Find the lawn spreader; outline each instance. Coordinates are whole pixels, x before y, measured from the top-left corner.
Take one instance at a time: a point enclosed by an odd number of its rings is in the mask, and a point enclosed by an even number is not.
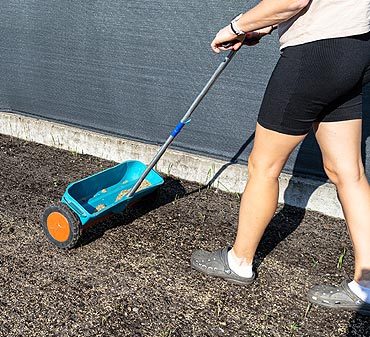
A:
[[[190,122],[191,115],[234,56],[237,51],[231,50],[221,63],[181,120],[175,127],[166,141],[160,148],[158,152],[148,166],[138,160],[130,160],[70,184],[62,197],[61,201],[47,207],[41,216],[41,226],[48,240],[56,246],[65,249],[73,248],[77,243],[84,229],[97,222],[101,221],[109,215],[115,213],[121,213],[125,208],[141,199],[154,200],[149,197],[155,196],[158,188],[162,185],[164,181],[154,168],[157,163],[167,149],[186,124]]]

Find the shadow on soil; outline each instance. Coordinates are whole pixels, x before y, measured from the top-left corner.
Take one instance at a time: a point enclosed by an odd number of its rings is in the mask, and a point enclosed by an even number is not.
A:
[[[107,218],[90,226],[84,231],[79,243],[78,246],[84,246],[89,244],[102,237],[106,231],[121,226],[127,225],[151,211],[174,201],[185,196],[185,190],[180,181],[170,177],[166,177],[163,185],[152,195],[145,197],[138,201],[127,207],[122,214],[114,214]]]

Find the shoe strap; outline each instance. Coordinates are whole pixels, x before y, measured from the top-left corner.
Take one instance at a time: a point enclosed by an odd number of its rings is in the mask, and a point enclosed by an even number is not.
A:
[[[366,303],[355,294],[352,291],[349,287],[348,285],[350,281],[349,280],[345,280],[341,283],[341,287],[348,296],[357,304],[364,304]]]

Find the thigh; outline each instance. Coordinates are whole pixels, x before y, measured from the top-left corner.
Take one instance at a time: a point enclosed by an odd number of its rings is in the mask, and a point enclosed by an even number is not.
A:
[[[335,122],[323,122],[315,123],[314,126],[315,135],[322,153],[324,165],[326,169],[335,173],[341,173],[350,177],[355,177],[363,172],[363,167],[361,155],[362,122],[361,119],[352,120]]]

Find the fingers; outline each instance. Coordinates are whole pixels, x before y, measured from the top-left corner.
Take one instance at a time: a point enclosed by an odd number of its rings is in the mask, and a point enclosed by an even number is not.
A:
[[[216,38],[212,41],[211,46],[212,50],[216,53],[220,53],[221,49],[220,51],[219,45]]]
[[[212,41],[211,46],[212,50],[216,53],[220,53],[221,51],[236,50],[240,49],[243,44],[243,42],[242,41],[230,44],[230,45],[226,47],[227,42],[219,43],[218,43],[216,39]],[[233,42],[236,40],[233,40],[229,42]]]
[[[243,39],[238,38],[238,39],[233,38],[228,40],[222,39],[217,38],[217,35],[216,38],[212,41],[211,46],[212,50],[217,53],[219,53],[222,51],[234,50],[238,50],[243,44]]]
[[[216,53],[220,53],[222,51],[234,49],[232,44],[230,47],[223,47],[222,44],[233,41],[237,38],[237,36],[231,29],[229,25],[220,30],[215,37],[211,44],[211,46],[212,50]]]
[[[217,40],[213,40],[211,44],[212,50],[216,53],[218,54],[219,53],[222,51],[233,50],[237,50],[243,45],[243,41],[238,41],[234,39],[232,41],[228,41],[220,43],[217,42]]]
[[[232,49],[236,51],[240,49],[242,47],[243,43],[244,42],[239,42],[235,43],[232,47]]]

